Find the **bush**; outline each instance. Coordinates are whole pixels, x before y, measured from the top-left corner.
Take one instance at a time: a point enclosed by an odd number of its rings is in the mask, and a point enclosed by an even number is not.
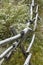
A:
[[[18,5],[14,5],[11,3],[6,3],[4,4],[3,5],[3,6],[0,10],[0,38],[3,39],[4,39],[11,36],[10,31],[9,29],[11,25],[15,26],[16,25],[17,28],[20,28],[20,27],[18,27],[17,26],[16,24],[18,24],[18,26],[19,26],[19,22],[20,23],[25,23],[27,19],[28,21],[29,17],[29,7],[28,6],[24,4],[24,6],[22,3],[22,6],[19,2]]]

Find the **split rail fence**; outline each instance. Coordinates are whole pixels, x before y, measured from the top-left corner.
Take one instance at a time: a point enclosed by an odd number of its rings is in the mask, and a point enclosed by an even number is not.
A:
[[[26,59],[24,63],[24,65],[31,65],[30,58],[31,60],[32,53],[30,53],[30,50],[34,42],[35,36],[35,31],[37,27],[37,22],[40,18],[38,14],[38,8],[39,8],[38,4],[35,3],[34,0],[32,0],[31,4],[29,5],[30,7],[30,21],[29,19],[26,25],[28,26],[18,34],[17,35],[17,31],[14,31],[12,25],[11,28],[10,28],[12,33],[13,33],[14,36],[1,41],[0,42],[0,46],[8,43],[9,42],[14,41],[16,42],[11,45],[13,46],[11,46],[3,52],[0,56],[0,65],[2,64],[2,63],[5,59],[9,59],[9,58],[13,51],[13,49],[15,53],[15,50],[18,46],[22,51],[22,52]],[[25,50],[22,44],[26,39],[27,35],[29,32],[33,32],[32,40],[31,41],[27,49],[28,50]],[[29,28],[29,27],[32,23],[33,25],[33,29]],[[33,15],[34,15],[34,16],[33,17]],[[18,39],[19,39],[19,40],[18,41]]]

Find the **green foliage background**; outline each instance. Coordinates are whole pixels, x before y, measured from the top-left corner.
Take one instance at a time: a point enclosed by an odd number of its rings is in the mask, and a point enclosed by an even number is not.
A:
[[[13,24],[14,28],[16,28],[17,32],[19,33],[23,28],[25,28],[26,25],[25,23],[26,23],[26,20],[29,20],[30,15],[29,15],[29,6],[26,5],[30,3],[30,0],[0,0],[0,40],[6,39],[4,39],[12,36],[11,31],[10,31],[10,26],[12,26]],[[32,65],[43,65],[43,22],[42,22],[42,19],[43,19],[42,15],[43,16],[43,7],[42,6],[43,6],[43,0],[37,0],[36,2],[39,4],[39,14],[41,18],[41,21],[38,21],[38,26],[37,26],[37,29],[35,33],[36,33],[36,38],[35,38],[35,41],[34,44],[32,48],[31,51],[33,55],[32,54],[31,63]],[[23,65],[24,61],[25,61],[25,59],[20,49],[17,49],[17,51],[16,52],[12,54],[11,58],[10,59],[6,61],[6,59],[2,65]],[[2,48],[2,47],[0,47],[0,53],[2,53],[2,49],[3,49],[4,52],[5,48],[7,48],[9,45],[6,45],[5,47]],[[28,43],[29,41],[26,41],[26,43],[25,44],[28,45]],[[25,25],[23,25],[24,23]],[[20,24],[20,23],[22,23]],[[21,25],[22,24],[22,25]]]

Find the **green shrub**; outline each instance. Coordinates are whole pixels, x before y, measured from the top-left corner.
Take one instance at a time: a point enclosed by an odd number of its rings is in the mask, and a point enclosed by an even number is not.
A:
[[[0,31],[0,40],[1,38],[4,39],[10,36],[10,32],[9,29],[11,25],[12,25],[16,26],[14,25],[18,26],[16,24],[20,25],[18,24],[21,23],[25,23],[27,19],[28,21],[29,17],[29,7],[28,6],[24,4],[23,6],[23,4],[21,5],[22,4],[14,5],[11,3],[8,3],[4,4],[4,5],[0,10],[0,26],[1,24]],[[17,28],[18,28],[18,27],[17,26]],[[19,28],[20,28],[20,27],[19,26]],[[6,37],[6,35],[7,35],[7,36]]]

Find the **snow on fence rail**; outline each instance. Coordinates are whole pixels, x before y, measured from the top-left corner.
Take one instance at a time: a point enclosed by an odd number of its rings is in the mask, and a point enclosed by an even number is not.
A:
[[[35,6],[34,0],[32,0],[32,3],[30,4],[30,20],[28,21],[28,23],[27,23],[27,28],[26,28],[20,32],[20,33],[15,35],[15,36],[11,37],[4,40],[0,41],[0,45],[2,45],[12,41],[15,41],[12,45],[12,46],[9,47],[9,48],[4,51],[0,56],[0,65],[2,64],[3,61],[4,61],[4,59],[8,59],[9,57],[12,53],[13,50],[15,50],[17,47],[20,47],[22,51],[22,52],[25,56],[26,57],[26,60],[25,62],[24,65],[30,65],[29,63],[30,63],[30,59],[31,59],[32,53],[29,53],[35,38],[35,34],[34,31],[36,30],[36,27],[37,27],[37,20],[38,20],[38,5]],[[28,46],[27,50],[24,49],[23,46],[21,46],[22,44],[21,44],[23,41],[25,41],[25,38],[30,31],[33,31],[33,36],[29,46]],[[35,17],[33,17],[34,12],[33,11],[35,7],[36,10],[35,10],[35,13],[36,13]],[[34,25],[33,29],[30,28],[29,27],[32,24]],[[17,40],[20,39],[20,41]],[[24,38],[24,39],[23,38]],[[16,41],[15,41],[16,40]],[[19,46],[20,45],[20,46]]]

